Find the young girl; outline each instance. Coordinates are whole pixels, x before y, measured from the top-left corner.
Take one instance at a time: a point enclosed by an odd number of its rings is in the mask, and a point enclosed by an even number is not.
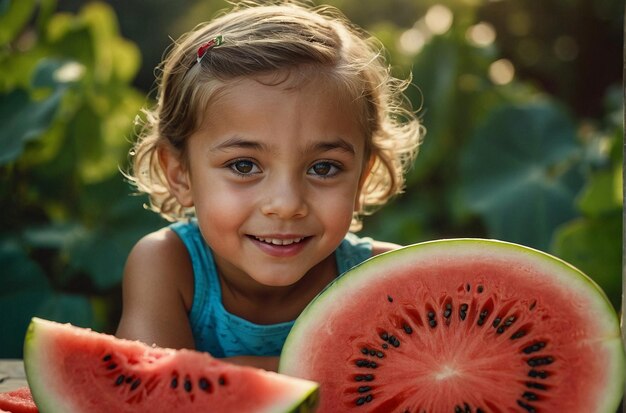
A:
[[[163,62],[157,106],[147,113],[146,127],[132,152],[135,161],[131,178],[139,190],[148,193],[154,210],[175,223],[140,240],[129,255],[123,280],[123,312],[116,335],[172,348],[194,348],[231,361],[275,370],[284,340],[301,310],[331,281],[351,267],[396,245],[360,238],[347,231],[359,229],[359,216],[382,204],[402,189],[404,171],[414,159],[421,133],[420,125],[401,94],[407,84],[391,77],[378,45],[331,8],[312,9],[293,3],[262,5],[246,3],[185,35],[171,49]]]

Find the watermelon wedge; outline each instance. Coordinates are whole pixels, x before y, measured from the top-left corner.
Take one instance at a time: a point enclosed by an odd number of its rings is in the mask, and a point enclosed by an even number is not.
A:
[[[377,256],[356,267],[327,287],[305,310],[296,322],[284,346],[279,372],[320,382],[320,412],[343,412],[482,413],[491,412],[554,413],[615,413],[623,394],[625,366],[618,317],[605,295],[593,281],[567,263],[539,251],[506,242],[474,239],[457,239],[422,243]]]
[[[33,399],[30,389],[27,387],[22,387],[12,391],[0,393],[0,412],[21,413],[37,413],[38,411]]]
[[[139,342],[120,339],[69,325],[33,318],[26,335],[24,351],[24,360],[27,380],[40,413],[149,413],[250,412],[302,412],[313,411],[318,387],[315,383],[253,368],[232,365],[213,358],[207,354],[189,350],[179,350],[151,347]]]

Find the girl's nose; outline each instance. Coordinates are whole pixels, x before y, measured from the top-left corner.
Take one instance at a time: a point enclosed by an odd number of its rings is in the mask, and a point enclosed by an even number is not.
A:
[[[261,210],[264,215],[276,217],[282,219],[302,218],[308,214],[308,206],[305,194],[305,189],[302,183],[292,179],[277,180],[270,185],[265,189],[264,199]]]

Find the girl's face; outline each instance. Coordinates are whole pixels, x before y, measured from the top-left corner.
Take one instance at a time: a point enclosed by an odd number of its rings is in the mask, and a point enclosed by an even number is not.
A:
[[[330,268],[319,264],[334,259],[332,254],[349,229],[364,175],[364,138],[353,109],[344,97],[319,80],[308,81],[296,88],[264,85],[253,79],[230,81],[220,96],[211,103],[202,126],[188,141],[188,168],[176,168],[174,189],[178,199],[185,206],[194,206],[202,234],[212,249],[222,276],[264,286],[289,286],[297,282],[313,268]]]

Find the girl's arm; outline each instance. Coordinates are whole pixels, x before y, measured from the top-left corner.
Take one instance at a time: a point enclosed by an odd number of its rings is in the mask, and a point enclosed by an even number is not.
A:
[[[174,232],[166,229],[148,235],[139,241],[129,255],[124,272],[123,287],[123,309],[121,319],[116,333],[117,337],[141,341],[148,344],[177,349],[184,348],[194,349],[195,345],[188,318],[188,312],[191,307],[193,292],[193,271],[187,251],[182,242]],[[275,371],[278,369],[279,357],[239,356],[222,359],[223,361]]]
[[[193,292],[193,272],[187,252],[181,240],[168,228],[148,235],[140,240],[130,252],[124,272],[123,285],[123,306],[121,319],[116,333],[118,337],[136,340],[162,347],[178,348],[194,348],[194,342],[187,313],[190,306]]]

